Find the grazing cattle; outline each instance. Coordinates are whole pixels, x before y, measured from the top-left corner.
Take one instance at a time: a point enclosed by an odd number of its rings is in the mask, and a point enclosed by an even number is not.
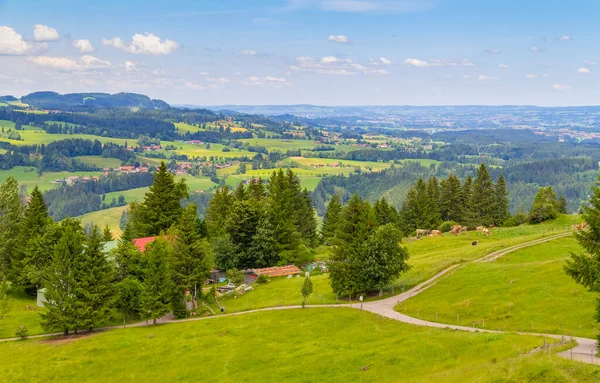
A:
[[[418,229],[417,228],[416,233],[417,238],[422,238],[420,237],[427,236],[430,232],[430,230],[420,229]]]
[[[472,242],[472,246],[474,246],[478,245],[478,241],[477,240]]]
[[[483,231],[484,227],[485,226],[477,226],[476,229],[476,231]]]
[[[439,236],[443,235],[441,234],[443,233],[439,230],[432,230],[430,236],[434,237]]]
[[[491,224],[487,227],[490,228],[495,228],[495,225]]]
[[[468,230],[467,227],[468,226],[462,226],[461,228],[461,232],[466,232]]]
[[[583,222],[579,225],[581,225],[581,229],[583,229],[587,228],[588,224],[587,222]]]
[[[455,236],[458,236],[460,234],[461,230],[460,231],[460,226],[456,226],[458,227],[453,227],[450,231],[451,234]]]
[[[572,225],[572,229],[578,231],[583,229],[582,224],[574,224],[576,225]]]
[[[490,230],[486,228],[485,228],[482,230],[482,234],[485,234],[486,236],[490,236],[491,234]]]

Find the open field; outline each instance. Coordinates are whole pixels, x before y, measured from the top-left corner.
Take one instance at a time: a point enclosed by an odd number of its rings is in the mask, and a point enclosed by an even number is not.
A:
[[[87,223],[91,222],[103,229],[107,224],[112,231],[113,236],[118,237],[122,234],[122,230],[119,227],[120,220],[122,212],[128,208],[128,206],[123,206],[92,212],[75,218],[81,220],[83,226],[87,224]]]
[[[594,367],[542,355],[524,355],[543,342],[541,338],[511,335],[476,334],[418,327],[381,318],[372,314],[349,309],[336,308],[262,312],[239,316],[150,327],[120,329],[69,340],[10,342],[0,344],[0,354],[12,356],[0,359],[0,373],[8,381],[198,381],[346,381],[407,381],[412,382],[435,381],[451,382],[532,381],[543,382],[563,380],[574,381],[588,381],[594,377]]]
[[[44,173],[40,176],[38,176],[37,169],[28,167],[14,167],[13,169],[0,171],[0,183],[5,181],[10,176],[14,176],[21,185],[26,185],[29,192],[37,185],[42,191],[49,190],[56,186],[53,181],[56,179],[63,179],[70,176],[99,176],[103,172],[50,172]]]
[[[41,334],[45,332],[41,329],[40,320],[39,309],[36,305],[36,298],[27,295],[21,290],[13,289],[10,294],[10,309],[4,314],[4,318],[0,320],[0,338],[9,338],[15,336],[15,332],[19,325],[23,324],[28,330],[30,335]]]
[[[242,150],[231,148],[229,152],[222,152],[225,145],[219,144],[211,143],[209,149],[206,148],[206,144],[201,145],[189,144],[184,142],[176,141],[174,142],[162,141],[163,144],[171,144],[177,147],[177,149],[173,151],[160,150],[159,152],[165,153],[168,158],[171,152],[175,152],[180,155],[183,154],[191,158],[198,157],[206,157],[207,159],[212,156],[215,157],[230,158],[246,156],[250,158],[254,157],[258,153],[251,152],[246,150]]]
[[[408,262],[413,268],[401,276],[394,284],[395,289],[410,288],[431,277],[451,265],[472,260],[501,249],[547,236],[570,230],[572,224],[581,222],[581,217],[576,215],[561,215],[555,220],[546,222],[536,225],[525,224],[517,227],[492,229],[491,237],[486,237],[473,230],[455,237],[448,233],[440,237],[423,238],[422,240],[413,240],[407,241],[403,244],[408,248],[410,256]],[[470,244],[476,240],[480,241],[476,247]]]
[[[145,195],[149,190],[149,187],[140,187],[142,188],[129,189],[129,190],[106,193],[106,200],[105,198],[106,203],[110,203],[110,201],[114,198],[118,200],[119,196],[122,195],[125,197],[125,200],[128,204],[132,202],[138,201],[143,199]]]
[[[22,139],[23,140],[19,141],[4,139],[0,140],[9,142],[15,145],[23,145],[46,144],[55,141],[73,138],[77,138],[93,140],[98,140],[103,143],[110,142],[123,145],[127,142],[132,143],[132,140],[116,138],[103,137],[85,134],[49,134],[39,127],[23,126],[24,130],[18,131]],[[14,128],[14,123],[8,121],[2,120],[0,122],[0,126],[6,123],[11,123]]]
[[[592,338],[596,336],[597,325],[594,320],[596,301],[596,295],[587,291],[584,287],[575,283],[564,271],[565,258],[572,252],[580,252],[580,247],[572,236],[515,251],[489,263],[472,263],[442,279],[434,286],[415,297],[401,304],[398,308],[401,312],[414,316],[419,309],[419,317],[434,320],[437,312],[439,323],[456,323],[457,314],[461,325],[470,325],[474,322],[476,327],[482,328],[562,334],[572,331],[574,335]]]
[[[100,168],[119,168],[121,164],[121,160],[114,158],[110,158],[99,156],[79,156],[74,158],[76,158],[85,163],[91,164],[96,166]]]

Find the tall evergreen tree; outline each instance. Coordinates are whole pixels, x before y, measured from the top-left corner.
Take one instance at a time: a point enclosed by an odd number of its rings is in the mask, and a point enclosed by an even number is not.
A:
[[[114,295],[114,290],[112,282],[114,277],[114,272],[103,251],[103,241],[98,227],[94,227],[90,234],[86,238],[84,250],[75,254],[74,271],[76,278],[76,286],[75,293],[77,297],[75,304],[78,322],[78,328],[91,330],[99,324],[107,320],[110,315],[110,309],[112,306]]]
[[[437,179],[434,175],[428,179],[427,186],[427,193],[432,207],[433,213],[435,216],[436,223],[437,222],[441,221],[440,194],[440,187]]]
[[[299,233],[307,246],[312,247],[317,244],[317,223],[314,210],[312,204],[312,200],[310,194],[307,189],[304,189],[298,197],[297,224]]]
[[[509,210],[509,206],[508,193],[506,189],[506,185],[505,180],[502,174],[500,174],[497,181],[495,186],[495,190],[496,202],[494,212],[494,225],[499,226],[503,224],[510,216]]]
[[[66,336],[70,330],[78,330],[77,294],[79,276],[76,262],[80,261],[84,248],[84,233],[79,221],[68,218],[60,222],[60,238],[54,248],[53,256],[46,275],[45,288],[45,310],[41,312],[42,326],[46,331],[63,331]]]
[[[192,295],[194,304],[206,279],[210,276],[211,264],[212,259],[210,248],[206,240],[201,238],[199,234],[195,229],[195,224],[197,209],[196,205],[190,204],[185,208],[179,221],[174,231],[176,237],[174,245],[173,260],[173,275],[176,292],[179,294],[179,299],[184,299],[183,295],[187,289]]]
[[[452,174],[447,178],[449,179],[441,181],[440,194],[440,211],[442,220],[446,221],[463,222],[463,201],[460,181],[456,175]]]
[[[11,262],[16,256],[17,245],[20,239],[19,235],[23,221],[23,215],[24,211],[19,193],[18,181],[12,176],[9,176],[0,186],[0,274],[8,275],[11,270]]]
[[[254,259],[256,267],[266,267],[276,265],[279,261],[280,258],[277,249],[277,244],[274,238],[274,230],[267,214],[263,214],[258,223],[256,233],[252,239],[252,243],[248,251],[250,255],[249,258]]]
[[[147,246],[145,251],[146,265],[143,284],[144,286],[142,301],[144,316],[148,319],[153,319],[153,324],[156,324],[157,319],[167,314],[171,308],[171,302],[173,295],[172,268],[171,264],[172,252],[170,245],[166,240],[159,238]]]
[[[558,207],[558,213],[561,214],[568,214],[567,200],[566,199],[563,194],[562,196],[559,196],[557,205]]]
[[[283,170],[281,169],[274,172],[270,179],[268,186],[270,215],[274,230],[274,237],[279,248],[279,252],[286,251],[292,251],[298,248],[300,241],[300,235],[296,227],[297,221],[296,201],[295,191],[290,187],[290,183]]]
[[[323,224],[321,230],[321,235],[322,241],[326,243],[334,238],[342,208],[341,202],[338,194],[334,194],[329,203],[326,211],[324,217]]]
[[[497,203],[495,187],[485,164],[481,164],[477,172],[477,175],[473,183],[472,191],[469,205],[469,214],[467,218],[467,223],[473,227],[481,225],[487,226],[494,223],[495,210]]]
[[[188,189],[183,179],[178,183],[175,182],[173,174],[168,171],[163,161],[154,176],[153,184],[150,189],[146,194],[142,203],[138,204],[132,204],[130,212],[130,221],[134,234],[139,237],[152,236],[158,235],[163,231],[168,230],[172,225],[176,223],[181,214],[181,209],[180,200],[188,196]]]
[[[547,220],[555,219],[558,215],[558,204],[555,193],[552,187],[548,186],[549,187],[542,187],[535,196],[532,206],[528,215],[528,219],[529,223],[534,224],[540,223]]]
[[[413,232],[417,229],[433,229],[438,227],[440,223],[440,217],[429,195],[426,184],[421,177],[417,182],[408,192],[402,208],[401,215],[402,224],[405,234]]]
[[[384,196],[382,198],[376,201],[373,206],[374,213],[377,226],[382,226],[387,224],[391,224],[397,227],[399,224],[399,219],[398,214],[395,208],[388,203]]]
[[[205,222],[206,222],[209,238],[213,241],[225,234],[226,229],[226,225],[233,202],[233,196],[228,186],[223,186],[215,191],[206,211]]]
[[[588,226],[587,230],[578,231],[574,233],[578,243],[583,248],[584,252],[579,254],[572,253],[565,266],[565,272],[578,283],[590,290],[597,293],[600,292],[600,177],[592,189],[592,194],[588,204],[582,207],[583,217]],[[596,321],[600,322],[600,300],[598,298],[596,306]],[[597,337],[600,342],[600,335]]]

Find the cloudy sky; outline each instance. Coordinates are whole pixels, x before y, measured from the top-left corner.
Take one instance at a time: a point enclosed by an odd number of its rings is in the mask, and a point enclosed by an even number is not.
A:
[[[91,91],[143,93],[172,103],[204,105],[227,104],[245,104],[400,105],[508,104],[559,105],[600,105],[600,26],[600,2],[575,0],[288,0],[116,1],[0,0],[0,94],[21,95],[40,90],[54,90],[62,93]]]

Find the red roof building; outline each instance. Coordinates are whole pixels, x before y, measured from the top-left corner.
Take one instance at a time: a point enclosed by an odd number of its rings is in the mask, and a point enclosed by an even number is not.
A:
[[[303,272],[299,268],[294,265],[287,265],[285,266],[273,267],[257,269],[252,270],[258,275],[265,275],[269,277],[273,277],[293,275],[301,274]]]
[[[147,245],[159,237],[152,236],[154,237],[148,237],[132,239],[132,243],[142,252],[146,251],[145,250]]]

